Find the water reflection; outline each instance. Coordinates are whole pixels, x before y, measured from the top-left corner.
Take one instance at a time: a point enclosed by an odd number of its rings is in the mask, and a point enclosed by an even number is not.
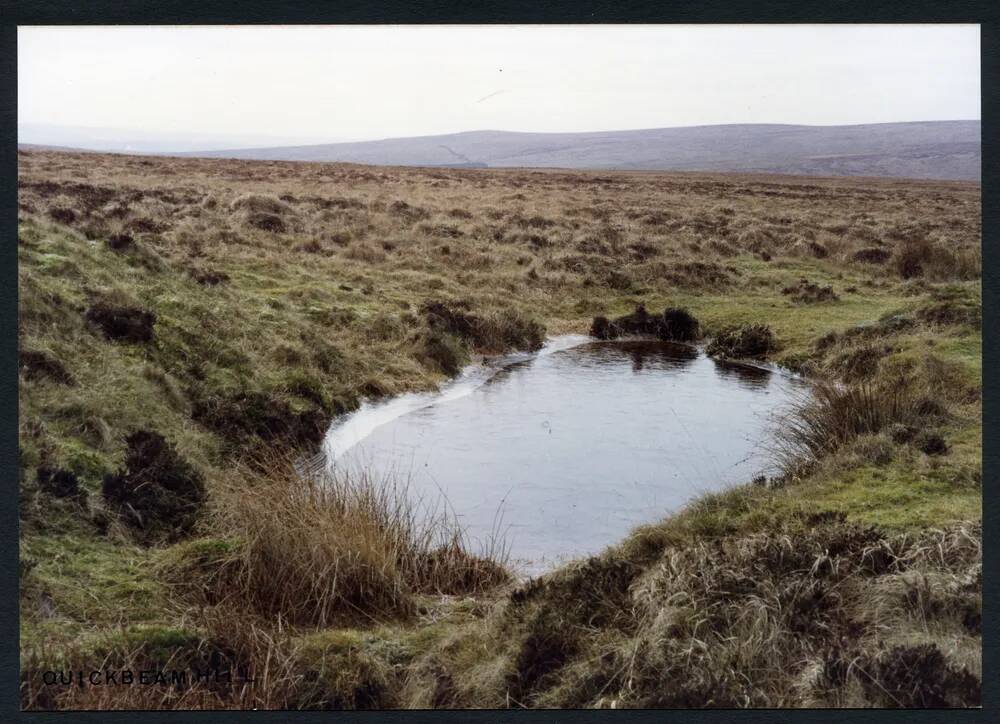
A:
[[[620,363],[624,355],[631,360],[632,371],[637,372],[642,371],[648,367],[657,370],[679,369],[699,357],[698,349],[688,345],[650,340],[625,340],[614,342],[596,342],[578,346],[560,353],[584,369]]]
[[[734,381],[749,389],[756,390],[767,387],[772,375],[772,371],[762,367],[745,363],[713,359],[716,371],[720,378]]]

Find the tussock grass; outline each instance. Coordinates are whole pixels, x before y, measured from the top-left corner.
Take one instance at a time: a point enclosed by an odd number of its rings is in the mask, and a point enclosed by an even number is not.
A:
[[[479,320],[476,326],[474,339],[477,347],[485,352],[501,352],[517,349],[537,350],[541,348],[545,335],[545,330],[543,325],[519,311],[508,308],[490,312]]]
[[[706,353],[711,356],[733,359],[763,359],[778,349],[779,345],[770,327],[766,324],[760,322],[730,327],[719,331],[712,339],[706,348]]]
[[[982,676],[974,652],[980,619],[981,551],[976,523],[915,535],[886,536],[877,530],[845,524],[844,518],[815,516],[780,531],[664,545],[649,562],[630,559],[621,548],[516,588],[498,614],[436,648],[411,670],[411,693],[435,692],[438,706],[470,706],[475,702],[504,706],[649,708],[844,706],[979,706]],[[496,658],[475,668],[463,665],[472,650],[483,647],[498,651]],[[942,584],[931,592],[929,580]]]
[[[904,279],[923,277],[938,280],[973,280],[981,278],[981,249],[975,246],[955,248],[945,240],[936,240],[924,235],[905,237],[895,249],[892,262],[898,275]]]
[[[941,404],[909,385],[866,381],[847,385],[822,380],[812,386],[810,395],[795,405],[788,415],[778,425],[776,431],[777,441],[776,450],[789,470],[809,465],[862,436],[876,435],[897,425],[912,430],[941,420],[947,414]]]
[[[414,500],[404,486],[360,474],[297,474],[288,462],[279,459],[243,466],[221,480],[214,489],[210,529],[218,541],[198,542],[169,554],[163,569],[167,580],[177,585],[181,592],[214,604],[222,602],[300,625],[327,626],[348,621],[375,622],[413,616],[416,593],[481,593],[507,581],[511,575],[505,570],[501,544],[477,555],[470,552],[456,523],[438,509]]]
[[[280,215],[290,213],[292,208],[286,203],[271,195],[256,193],[247,193],[239,196],[232,200],[229,206],[230,210],[236,211],[245,209],[252,212],[260,212]]]

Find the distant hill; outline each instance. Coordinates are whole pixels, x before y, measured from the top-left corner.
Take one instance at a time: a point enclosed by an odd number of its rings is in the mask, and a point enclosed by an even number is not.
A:
[[[101,151],[97,151],[85,148],[80,148],[60,145],[25,143],[18,143],[18,150],[31,151],[54,151],[76,153],[101,153]]]
[[[587,169],[728,171],[789,174],[875,176],[944,179],[979,180],[981,162],[980,121],[937,121],[839,126],[814,126],[771,124],[721,125],[587,133],[532,133],[485,131],[358,142],[185,153],[193,156],[271,160],[332,161],[382,165],[473,167],[529,167]]]
[[[346,140],[329,137],[301,137],[183,132],[167,132],[155,130],[31,123],[27,122],[17,124],[18,146],[26,148],[41,148],[133,154],[187,153],[208,150],[237,149],[258,146],[299,145],[305,143],[330,142]]]

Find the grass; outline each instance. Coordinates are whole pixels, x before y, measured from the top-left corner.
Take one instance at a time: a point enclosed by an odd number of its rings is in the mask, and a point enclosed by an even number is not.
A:
[[[977,184],[696,174],[370,168],[346,165],[164,159],[32,151],[19,153],[19,405],[22,703],[29,708],[267,708],[975,705],[980,672],[981,391],[980,189]],[[471,555],[449,522],[417,515],[391,488],[356,479],[327,487],[298,485],[280,460],[313,447],[330,420],[368,398],[434,387],[479,353],[536,348],[545,334],[586,333],[595,317],[631,316],[638,307],[690,311],[706,342],[735,327],[766,324],[776,341],[766,358],[830,383],[806,411],[785,421],[797,462],[782,478],[706,496],[597,555],[530,581],[508,581],[501,568]],[[205,482],[195,521],[181,537],[143,536],[103,493],[105,478],[126,475],[130,435],[161,436],[178,468]],[[253,669],[258,685],[87,689],[39,686],[37,671],[52,664],[181,667],[208,661]],[[74,475],[81,494],[58,498],[41,484],[39,468]],[[108,339],[107,320],[127,308],[124,339]],[[945,454],[927,454],[923,433],[939,436]],[[917,402],[927,395],[944,407],[932,417]],[[147,475],[169,490],[171,476]],[[871,569],[873,551],[889,552]]]
[[[947,521],[960,521],[970,517],[981,507],[981,491],[976,485],[957,486],[952,482],[935,475],[922,475],[917,477],[899,470],[874,467],[862,467],[841,473],[835,479],[813,489],[808,502],[815,504],[817,510],[844,512],[850,519],[892,530],[912,530],[935,526]],[[804,501],[800,501],[799,510],[805,509]]]
[[[217,485],[210,520],[214,539],[200,540],[170,549],[160,568],[164,579],[175,590],[204,605],[243,606],[260,616],[292,624],[323,627],[347,623],[374,623],[415,615],[414,593],[480,594],[509,580],[502,559],[478,557],[467,550],[459,528],[438,510],[417,505],[402,487],[362,475],[296,474],[290,461],[275,460],[238,468]]]
[[[644,537],[514,590],[505,607],[431,650],[412,671],[427,692],[436,690],[444,705],[571,707],[800,706],[920,706],[936,690],[937,705],[964,706],[978,704],[978,662],[974,645],[980,610],[975,588],[978,553],[978,529],[960,527],[916,537],[886,536],[875,529],[850,526],[834,517],[826,522],[803,518],[766,533],[671,541]],[[901,658],[921,674],[893,671]],[[841,658],[855,662],[848,672],[836,671]]]
[[[22,540],[20,554],[31,570],[22,576],[21,612],[22,640],[37,635],[67,641],[96,627],[112,628],[124,622],[144,622],[162,620],[167,609],[164,601],[167,591],[163,584],[152,575],[153,557],[148,549],[106,541],[89,536],[65,534],[61,535],[33,535]]]
[[[890,429],[899,429],[905,434],[914,435],[919,428],[939,422],[946,412],[941,404],[915,387],[894,381],[887,385],[863,382],[845,386],[827,382],[814,384],[810,398],[799,404],[780,426],[778,442],[787,469],[808,465],[820,460],[862,437],[876,435]]]

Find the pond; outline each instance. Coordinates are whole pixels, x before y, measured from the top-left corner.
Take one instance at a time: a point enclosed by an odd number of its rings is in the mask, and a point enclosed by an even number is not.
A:
[[[435,393],[409,394],[363,407],[333,424],[324,443],[325,462],[331,469],[407,479],[410,492],[424,499],[444,498],[476,547],[502,534],[515,568],[535,574],[565,560],[593,554],[624,538],[635,525],[659,520],[701,494],[748,481],[759,474],[774,473],[765,447],[773,414],[805,391],[802,383],[789,373],[716,361],[692,346],[645,340],[599,342],[580,335],[552,338],[539,353],[508,356],[474,365]]]

